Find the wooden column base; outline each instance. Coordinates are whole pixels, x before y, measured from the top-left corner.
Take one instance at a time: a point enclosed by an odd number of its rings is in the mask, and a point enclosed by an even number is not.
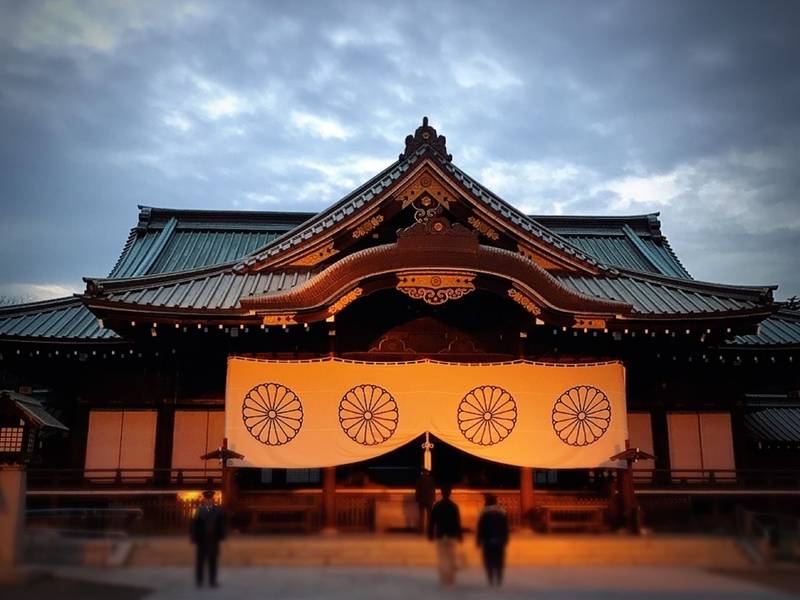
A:
[[[521,522],[525,528],[530,528],[532,521],[532,514],[534,507],[534,484],[533,469],[529,467],[520,467],[520,508]]]
[[[336,486],[336,467],[325,467],[323,470],[322,495],[322,533],[327,534],[337,533],[335,488]]]

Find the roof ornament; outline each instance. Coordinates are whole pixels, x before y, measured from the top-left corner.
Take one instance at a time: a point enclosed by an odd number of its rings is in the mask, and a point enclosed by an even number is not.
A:
[[[414,135],[408,135],[405,140],[405,149],[403,153],[399,155],[399,160],[403,160],[422,146],[427,145],[435,152],[439,154],[448,162],[452,162],[452,155],[447,153],[445,136],[437,134],[436,130],[428,124],[428,116],[423,117],[422,125],[416,129]]]

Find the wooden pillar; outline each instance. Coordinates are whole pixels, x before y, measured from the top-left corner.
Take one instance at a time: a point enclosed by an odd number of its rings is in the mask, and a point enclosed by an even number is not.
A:
[[[534,507],[534,482],[533,469],[529,467],[520,467],[520,514],[523,527],[530,527],[532,523],[532,514]]]
[[[653,439],[653,452],[655,455],[655,468],[659,471],[657,475],[654,479],[654,483],[668,484],[672,481],[669,472],[670,467],[668,426],[667,411],[663,403],[657,401],[651,409],[651,423]]]
[[[323,470],[322,495],[322,520],[323,532],[332,533],[336,531],[336,501],[335,497],[336,483],[336,467],[325,467]]]
[[[157,469],[155,480],[160,483],[165,484],[170,481],[170,474],[169,469],[171,468],[175,413],[175,407],[171,400],[166,400],[158,404],[157,412],[154,467]]]

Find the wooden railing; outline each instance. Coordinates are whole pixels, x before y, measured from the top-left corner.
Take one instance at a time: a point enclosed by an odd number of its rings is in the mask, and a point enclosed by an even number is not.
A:
[[[660,488],[669,487],[679,489],[704,488],[716,489],[789,490],[800,490],[800,470],[796,469],[638,469],[634,468],[634,482],[637,489]]]
[[[28,490],[76,490],[107,489],[111,487],[122,489],[155,489],[220,488],[222,468],[202,469],[69,469],[29,468],[27,472]]]

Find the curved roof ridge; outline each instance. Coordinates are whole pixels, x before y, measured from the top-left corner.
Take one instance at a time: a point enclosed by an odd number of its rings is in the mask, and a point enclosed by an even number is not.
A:
[[[0,315],[5,316],[10,316],[18,313],[22,314],[48,308],[60,308],[74,303],[81,304],[80,295],[74,293],[73,295],[51,299],[14,304],[10,305],[0,306]]]
[[[472,186],[477,188],[491,199],[516,216],[522,223],[526,223],[533,227],[528,231],[546,242],[555,242],[556,246],[586,263],[612,273],[616,271],[616,267],[590,255],[568,240],[532,218],[500,197],[452,163],[446,163],[445,168],[460,176],[463,180],[467,180]]]
[[[725,284],[692,279],[688,279],[661,274],[637,271],[636,270],[619,268],[620,275],[636,279],[641,279],[656,283],[660,283],[700,291],[717,291],[725,293],[741,293],[747,295],[756,294],[765,295],[769,295],[771,300],[772,292],[778,288],[778,285],[749,285]]]
[[[255,250],[239,261],[242,264],[251,264],[263,257],[272,250],[291,240],[299,243],[303,238],[303,231],[313,224],[323,221],[358,196],[371,192],[374,187],[394,171],[404,164],[410,165],[416,162],[425,151],[428,145],[424,145],[410,155],[392,163],[383,170],[337,201],[324,210],[317,213],[292,230],[287,232],[263,246]],[[366,203],[378,194],[374,194],[370,198],[365,200]],[[293,243],[285,249],[297,244]]]

